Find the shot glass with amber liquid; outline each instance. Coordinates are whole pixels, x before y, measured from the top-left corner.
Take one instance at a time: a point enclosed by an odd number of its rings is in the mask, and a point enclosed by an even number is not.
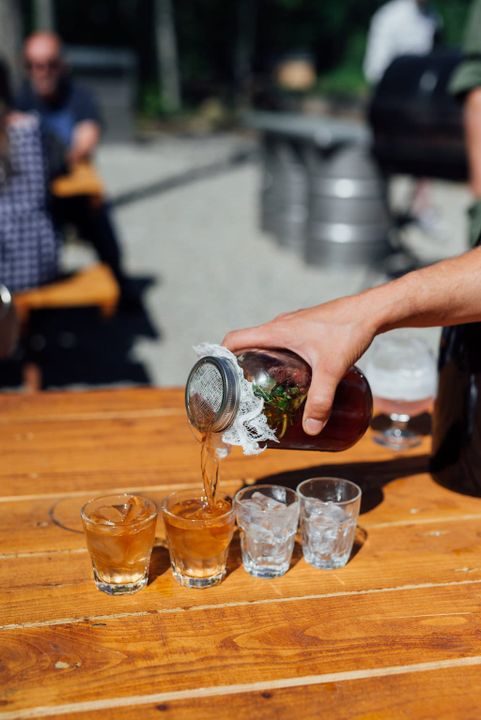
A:
[[[164,498],[161,507],[169,550],[173,575],[181,585],[191,588],[205,588],[218,584],[225,577],[228,550],[235,528],[235,515],[230,498],[217,499],[210,503],[200,497],[194,497],[192,491],[177,491]]]
[[[148,498],[129,494],[116,494],[95,498],[86,503],[81,510],[81,517],[84,528],[88,550],[92,561],[94,580],[98,589],[108,594],[114,595],[135,593],[144,587],[148,581],[150,559],[155,537],[157,510],[155,503]]]

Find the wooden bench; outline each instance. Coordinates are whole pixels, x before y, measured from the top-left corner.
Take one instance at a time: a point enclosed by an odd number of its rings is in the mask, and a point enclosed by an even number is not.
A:
[[[13,298],[18,316],[22,325],[26,324],[32,310],[41,309],[92,306],[97,306],[104,317],[109,317],[113,315],[117,306],[120,293],[118,285],[110,269],[105,264],[98,264],[80,271],[72,276],[47,285],[14,294]]]
[[[116,280],[110,268],[103,264],[97,264],[78,272],[70,277],[33,289],[17,293],[12,297],[23,334],[27,331],[30,314],[33,310],[46,309],[81,307],[97,307],[103,317],[108,318],[114,314],[120,297],[120,291]],[[35,363],[27,362],[23,370],[24,389],[29,393],[41,390],[41,374],[40,369]]]

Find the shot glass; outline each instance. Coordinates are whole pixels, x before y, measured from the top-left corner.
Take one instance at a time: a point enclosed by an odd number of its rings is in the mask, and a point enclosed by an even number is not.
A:
[[[192,491],[177,491],[164,498],[161,504],[161,508],[174,578],[183,586],[191,588],[206,588],[220,583],[225,576],[228,551],[235,527],[234,511],[231,500],[227,498],[215,501],[214,507],[210,508],[202,498],[193,496]]]
[[[243,566],[247,572],[256,577],[271,578],[282,576],[289,568],[297,530],[299,514],[299,501],[295,491],[281,486],[271,485],[261,485],[246,488],[238,492],[234,500],[237,522],[241,530],[241,546]]]
[[[324,569],[342,568],[347,562],[350,556],[354,540],[361,499],[361,489],[354,483],[346,479],[331,477],[321,477],[306,480],[299,485],[297,490],[300,501],[300,521],[303,555],[307,562],[317,568]]]
[[[138,591],[147,585],[150,559],[155,537],[157,510],[153,501],[144,497],[128,494],[115,494],[95,498],[86,503],[81,510],[81,517],[85,532],[88,550],[92,561],[94,580],[98,589],[110,595],[130,594]]]

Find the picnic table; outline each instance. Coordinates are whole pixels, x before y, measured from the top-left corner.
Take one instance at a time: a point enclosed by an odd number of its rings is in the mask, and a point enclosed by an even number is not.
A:
[[[95,589],[79,520],[79,507],[91,496],[123,489],[143,493],[157,501],[174,488],[199,488],[199,447],[187,425],[181,389],[117,389],[108,391],[1,396],[0,599],[0,719],[49,718],[120,720],[143,718],[328,718],[359,719],[479,718],[481,711],[481,500],[457,494],[435,484],[427,471],[430,437],[425,436],[421,446],[400,456],[374,444],[369,432],[357,446],[339,455],[269,450],[257,457],[245,457],[236,450],[222,466],[222,489],[232,494],[242,485],[260,480],[295,485],[303,478],[321,475],[343,475],[363,485],[364,499],[354,554],[344,569],[323,572],[307,565],[297,547],[291,569],[282,579],[266,580],[249,577],[240,564],[238,540],[231,547],[228,575],[221,585],[205,590],[182,589],[172,577],[159,523],[148,588],[132,596],[109,597]]]

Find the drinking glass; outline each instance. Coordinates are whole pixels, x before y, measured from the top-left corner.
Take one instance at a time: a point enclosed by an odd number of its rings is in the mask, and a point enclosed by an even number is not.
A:
[[[153,501],[145,497],[124,493],[98,497],[89,501],[81,508],[81,517],[93,568],[94,580],[98,589],[110,595],[130,594],[142,589],[147,584],[150,558],[155,537],[157,510]]]
[[[257,577],[271,578],[283,575],[289,568],[297,530],[299,511],[299,502],[296,492],[291,489],[275,485],[261,485],[246,488],[238,492],[234,500],[237,522],[241,530],[241,546],[243,566],[248,573]]]
[[[162,500],[161,506],[173,575],[182,586],[193,588],[205,588],[220,583],[225,576],[228,551],[235,527],[235,520],[233,506],[229,498],[216,500],[212,507],[202,498],[193,496],[192,490],[174,492]]]
[[[300,501],[300,520],[303,555],[308,563],[319,569],[331,569],[343,567],[347,562],[350,556],[355,536],[356,526],[360,508],[361,490],[356,484],[346,479],[331,477],[320,477],[305,480],[298,486],[297,491]]]
[[[379,411],[388,415],[390,419],[390,425],[382,431],[376,432],[373,436],[374,442],[395,450],[402,450],[417,446],[421,441],[421,437],[408,428],[409,419],[429,410],[436,392],[437,378],[436,362],[433,354],[425,341],[418,337],[403,333],[379,336],[375,340],[366,367],[366,374],[373,392],[375,408]]]

